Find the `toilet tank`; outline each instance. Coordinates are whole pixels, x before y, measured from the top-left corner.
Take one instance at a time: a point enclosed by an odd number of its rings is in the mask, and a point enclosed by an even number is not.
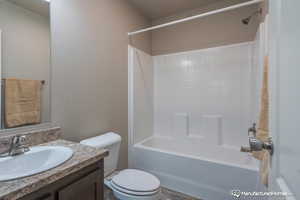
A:
[[[102,135],[86,139],[81,141],[80,143],[88,146],[107,149],[109,152],[109,156],[105,157],[104,160],[104,176],[107,176],[113,172],[117,169],[118,160],[119,156],[119,151],[121,142],[121,138],[118,134],[111,132]]]

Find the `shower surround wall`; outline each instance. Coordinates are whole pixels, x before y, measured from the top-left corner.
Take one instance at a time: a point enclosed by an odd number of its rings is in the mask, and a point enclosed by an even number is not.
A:
[[[153,74],[154,76],[153,61],[152,56],[142,51],[132,47],[129,47],[129,72],[131,72],[131,77],[129,78],[132,89],[133,96],[129,96],[129,102],[132,106],[134,114],[129,117],[133,123],[132,125],[135,137],[133,137],[131,143],[134,144],[138,143],[152,136],[153,132],[153,107],[154,109],[153,100],[154,81]]]
[[[251,154],[240,152],[240,145],[248,145],[248,138],[247,131],[255,116],[253,110],[257,110],[256,95],[258,86],[252,83],[257,80],[258,67],[253,67],[253,59],[257,59],[259,55],[253,54],[260,46],[257,37],[257,41],[213,48],[152,57],[141,51],[129,46],[129,167],[147,171],[157,176],[160,180],[162,186],[202,199],[211,199],[218,200],[231,199],[230,190],[237,189],[244,191],[257,191],[260,186],[258,180],[258,163]]]
[[[251,118],[251,89],[252,43],[243,43],[234,45],[173,54],[157,56],[154,57],[154,136],[167,137],[177,139],[191,138],[204,140],[208,143],[215,145],[221,145],[227,147],[240,148],[240,145],[247,145],[247,130],[252,121]]]

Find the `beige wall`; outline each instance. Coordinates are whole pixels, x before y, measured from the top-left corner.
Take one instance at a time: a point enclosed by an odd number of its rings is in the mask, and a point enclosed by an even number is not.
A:
[[[253,40],[258,26],[259,18],[256,17],[248,26],[242,24],[241,20],[251,14],[258,9],[258,5],[253,5],[234,10],[191,21],[152,31],[152,55],[158,55],[190,50],[206,48],[248,41]],[[226,0],[211,5],[204,8],[195,10],[178,15],[154,21],[153,25],[159,24],[193,15],[202,13],[220,8],[226,7],[235,3],[240,3],[244,1],[238,0]]]
[[[128,56],[127,51],[128,39],[127,32],[148,26],[149,22],[124,0],[51,0],[52,50],[53,72],[52,115],[53,121],[62,127],[63,131],[63,138],[78,141],[82,139],[94,136],[110,131],[114,131],[122,135],[123,140],[120,153],[120,167],[123,168],[127,166],[127,141],[128,137],[127,124],[128,105],[127,86]],[[139,36],[133,40],[134,45],[150,53],[151,50],[151,34]]]

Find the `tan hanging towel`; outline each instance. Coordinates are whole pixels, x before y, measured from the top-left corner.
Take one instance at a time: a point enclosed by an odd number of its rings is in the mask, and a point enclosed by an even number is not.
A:
[[[267,142],[269,138],[269,89],[268,85],[269,63],[269,59],[267,55],[264,60],[264,69],[262,89],[261,96],[261,105],[260,112],[258,129],[257,134],[257,138],[265,142]],[[269,171],[270,155],[268,151],[264,150],[264,151],[257,152],[253,152],[253,156],[259,160],[261,160],[261,164],[260,175],[262,182],[264,185],[268,186],[268,179]]]
[[[18,127],[19,126],[40,123],[41,119],[41,81],[35,80],[25,80],[12,78],[4,79],[5,82],[4,86],[5,86],[4,90],[5,96],[5,114],[4,119],[6,128]]]

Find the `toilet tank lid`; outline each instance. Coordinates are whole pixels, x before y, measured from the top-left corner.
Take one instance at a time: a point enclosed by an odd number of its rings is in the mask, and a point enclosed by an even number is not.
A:
[[[111,132],[98,136],[86,139],[81,141],[80,143],[86,145],[93,147],[102,148],[106,148],[111,145],[117,143],[121,142],[121,137],[117,134],[113,132]]]

